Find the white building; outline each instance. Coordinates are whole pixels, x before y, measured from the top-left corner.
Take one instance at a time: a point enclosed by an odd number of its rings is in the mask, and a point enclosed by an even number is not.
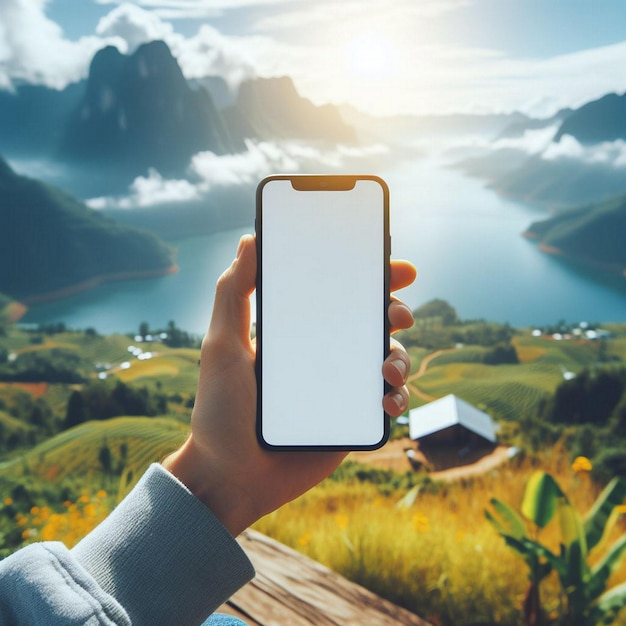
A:
[[[413,409],[409,412],[410,439],[423,441],[427,440],[433,443],[473,443],[483,440],[495,445],[498,427],[489,415],[451,394],[420,407]]]

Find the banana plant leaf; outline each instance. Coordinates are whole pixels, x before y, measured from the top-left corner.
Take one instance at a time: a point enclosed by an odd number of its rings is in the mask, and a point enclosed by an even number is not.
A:
[[[528,536],[528,531],[525,522],[513,508],[505,503],[493,497],[490,502],[497,514],[497,517],[488,510],[485,510],[485,515],[492,524],[501,535],[509,535],[518,539]]]
[[[552,476],[542,471],[537,471],[532,474],[527,483],[524,494],[521,506],[521,511],[524,516],[539,527],[544,528],[553,518],[556,512],[560,499],[568,500]]]
[[[626,535],[623,535],[615,542],[599,562],[595,564],[591,571],[591,575],[588,587],[588,593],[590,598],[598,597],[604,590],[607,582],[611,574],[619,565],[623,556],[626,552]]]
[[[595,606],[595,619],[594,624],[612,624],[620,611],[626,606],[626,582],[613,588],[601,596]]]
[[[560,568],[564,573],[565,569],[565,563],[544,546],[527,537],[519,539],[508,535],[503,535],[505,543],[522,555],[530,570],[530,579],[538,584],[551,572],[553,567],[556,569]],[[541,560],[542,556],[545,560]]]
[[[584,524],[587,546],[589,551],[600,542],[605,532],[608,532],[610,524],[607,523],[615,506],[622,504],[626,496],[626,480],[617,477],[609,482],[585,517]]]

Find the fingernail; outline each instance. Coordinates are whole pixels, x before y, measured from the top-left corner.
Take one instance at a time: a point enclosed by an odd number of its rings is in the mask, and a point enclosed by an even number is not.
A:
[[[408,371],[408,367],[405,361],[401,359],[396,359],[391,361],[391,365],[395,367],[400,374],[403,379],[405,379],[407,375]]]
[[[398,408],[398,409],[402,410],[404,406],[404,397],[399,393],[394,393],[392,396],[393,401],[395,402]]]

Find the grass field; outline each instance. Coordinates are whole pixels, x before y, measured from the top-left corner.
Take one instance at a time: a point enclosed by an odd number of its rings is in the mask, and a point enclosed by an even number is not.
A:
[[[581,512],[588,510],[599,490],[586,478],[577,475],[571,470],[567,451],[556,449],[550,454],[520,463],[514,462],[482,477],[443,487],[424,487],[412,506],[401,506],[401,491],[385,497],[373,484],[327,482],[258,522],[255,528],[306,554],[348,577],[437,624],[452,626],[464,624],[498,624],[502,626],[518,626],[521,622],[521,604],[528,585],[526,566],[504,543],[485,518],[484,510],[494,496],[515,507],[519,505],[527,477],[538,467],[551,472]],[[559,601],[556,580],[552,577],[546,584],[544,603],[555,611]],[[541,533],[556,551],[557,526],[557,521]],[[626,581],[626,563],[610,580],[610,586]],[[625,522],[613,532],[613,540],[626,530]]]
[[[532,337],[528,332],[514,337],[513,341],[520,363],[505,365],[486,365],[480,361],[487,349],[479,346],[462,346],[442,351],[429,361],[425,372],[412,383],[427,397],[440,397],[452,393],[488,412],[495,418],[511,421],[519,421],[534,413],[540,401],[554,391],[568,373],[575,374],[597,362],[599,346],[597,342],[585,341],[558,341],[544,337]],[[409,351],[412,358],[412,373],[418,372],[421,363],[429,356],[426,350],[412,347]],[[626,339],[619,337],[609,341],[610,349],[618,353],[625,348]],[[424,404],[426,400],[413,394],[411,402],[415,405]]]
[[[78,477],[87,485],[97,484],[103,480],[103,468],[99,459],[99,451],[105,444],[112,452],[114,459],[119,458],[122,445],[126,446],[127,466],[135,471],[136,475],[144,471],[150,463],[157,462],[180,445],[188,433],[188,426],[179,420],[168,418],[121,417],[103,421],[91,421],[63,432],[40,444],[24,454],[0,465],[0,480],[6,475],[14,479],[24,472],[46,481],[59,480],[69,476]]]

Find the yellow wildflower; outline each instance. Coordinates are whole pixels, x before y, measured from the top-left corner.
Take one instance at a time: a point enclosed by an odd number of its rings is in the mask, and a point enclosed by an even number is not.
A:
[[[4,499],[4,505],[7,506],[7,507],[12,505],[13,503],[13,502],[12,498],[8,497]]]
[[[623,505],[617,505],[615,508],[617,514],[622,515],[626,515],[626,504],[621,504]]]
[[[347,528],[349,520],[348,516],[344,514],[338,514],[335,516],[335,520],[337,524],[337,525],[341,530],[345,530]]]
[[[590,472],[592,469],[592,465],[590,460],[586,457],[582,456],[575,457],[575,459],[571,467],[573,471],[577,473],[586,472]]]

